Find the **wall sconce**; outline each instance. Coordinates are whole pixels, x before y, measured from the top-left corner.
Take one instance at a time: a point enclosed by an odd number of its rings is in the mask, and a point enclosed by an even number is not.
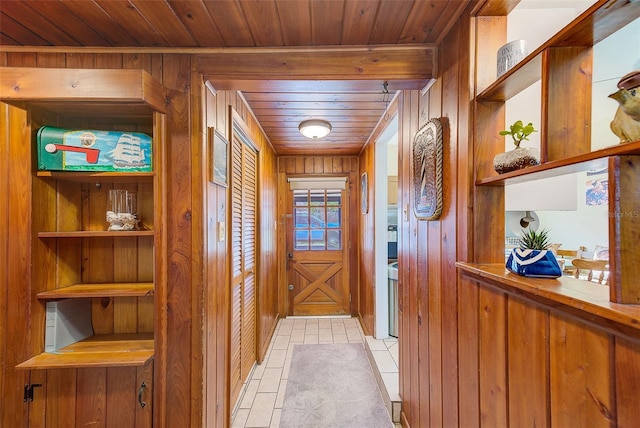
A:
[[[299,124],[298,128],[301,134],[308,138],[313,139],[317,139],[322,138],[329,134],[332,129],[332,127],[330,123],[323,120],[315,119],[303,121]]]

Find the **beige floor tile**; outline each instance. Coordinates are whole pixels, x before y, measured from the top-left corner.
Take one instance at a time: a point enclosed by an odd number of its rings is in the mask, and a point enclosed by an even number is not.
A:
[[[284,364],[283,370],[281,375],[281,379],[288,379],[289,372],[291,364],[292,359],[291,358],[287,358],[285,361],[285,366]]]
[[[309,335],[305,335],[304,342],[304,344],[318,344],[319,342],[318,343],[319,338],[317,334],[311,334]]]
[[[395,363],[391,355],[388,351],[371,351],[380,373],[391,372],[398,372],[398,367]]]
[[[278,428],[280,424],[282,409],[274,409],[272,416],[272,418],[270,428]]]
[[[293,324],[291,323],[292,324],[283,325],[279,327],[277,331],[276,336],[281,336],[290,335],[293,329]]]
[[[269,355],[266,367],[269,368],[279,367],[283,367],[284,363],[287,353],[287,348],[283,349],[273,349]]]
[[[266,367],[267,366],[263,363],[264,364],[256,364],[252,374],[251,375],[251,379],[261,379],[263,374]],[[268,353],[266,358],[268,358]]]
[[[244,409],[251,408],[260,383],[259,379],[252,379],[248,383],[245,389],[240,403],[239,408]]]
[[[281,409],[283,406],[287,381],[286,379],[282,379],[280,383],[280,386],[278,390],[276,400],[274,406]]]
[[[279,349],[287,349],[288,347],[290,335],[282,335],[280,336],[275,336],[275,340],[274,340],[272,345],[272,349],[276,350]]]
[[[297,329],[292,331],[289,342],[296,342],[300,343],[304,342],[305,330],[303,329]]]
[[[335,336],[337,334],[342,335],[346,335],[346,330],[343,324],[332,324],[332,331]]]
[[[365,338],[368,344],[370,350],[375,350],[384,351],[388,349],[384,341],[373,338],[375,337],[369,336],[365,336]]]
[[[307,325],[305,329],[305,335],[314,334],[318,335],[319,328],[317,323],[315,324],[311,324],[307,323]]]
[[[346,335],[347,334],[334,334],[333,337],[333,343],[349,343],[349,341]]]
[[[319,329],[330,329],[331,327],[331,320],[329,319],[319,319],[318,325]]]
[[[304,319],[295,319],[294,321],[293,328],[294,330],[301,329],[305,329],[306,327],[306,320]]]
[[[319,331],[318,338],[318,342],[321,343],[333,343],[333,335],[331,330],[329,329],[320,329]]]
[[[254,404],[250,411],[246,422],[245,423],[245,427],[268,427],[271,423],[275,400],[277,395],[276,393],[258,393],[254,401]]]
[[[246,422],[249,415],[250,409],[238,409],[238,410],[235,415],[232,422],[232,428],[244,428]]]
[[[282,373],[282,368],[266,368],[263,376],[260,382],[258,389],[258,393],[272,392],[277,393]]]
[[[292,358],[293,353],[294,349],[297,344],[298,343],[290,343],[288,349],[287,348],[287,353],[286,358],[288,359]]]
[[[363,342],[364,338],[359,330],[355,328],[346,328],[345,330],[348,338],[350,342],[359,341]]]
[[[317,325],[319,322],[319,318],[307,318],[306,320],[306,324],[307,326],[312,325]]]

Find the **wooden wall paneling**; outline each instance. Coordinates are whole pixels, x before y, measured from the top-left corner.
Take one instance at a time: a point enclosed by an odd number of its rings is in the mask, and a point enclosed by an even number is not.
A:
[[[616,400],[615,405],[617,417],[617,427],[630,427],[635,426],[640,418],[640,406],[638,406],[638,398],[640,395],[640,343],[634,342],[616,337],[614,344],[615,360],[615,368],[612,374],[615,378],[615,394]]]
[[[101,53],[96,55],[95,64],[95,68],[108,69],[116,69],[123,68],[123,53]],[[162,80],[156,75],[153,76],[160,81]]]
[[[96,68],[96,54],[91,53],[70,52],[66,54],[62,54],[65,58],[65,63],[66,67],[70,68],[74,68],[91,69]]]
[[[481,426],[494,427],[508,427],[507,351],[506,347],[507,323],[507,299],[505,294],[480,286],[479,293],[479,305],[480,309],[479,326],[479,369],[480,422]]]
[[[8,349],[7,318],[6,316],[9,304],[8,299],[8,291],[9,277],[8,273],[9,257],[9,240],[4,239],[0,241],[0,349],[4,350]],[[0,103],[0,122],[4,125],[4,132],[0,132],[0,176],[5,177],[9,177],[10,158],[9,160],[10,146],[10,140],[7,130],[10,128],[4,124],[10,123],[8,117],[10,108],[8,104]],[[9,224],[9,180],[2,180],[0,183],[0,236],[8,236]],[[8,369],[6,361],[7,359],[7,352],[0,352],[0,387],[4,391],[5,384],[4,380]],[[6,423],[4,416],[5,403],[0,404],[0,422]],[[2,60],[6,60],[6,54],[0,54],[0,64],[4,65]]]
[[[550,406],[550,427],[570,426],[609,427],[615,425],[616,406],[615,402],[613,358],[614,354],[614,339],[610,335],[561,314],[553,314],[550,318],[550,391],[547,395]]]
[[[65,68],[67,61],[67,54],[63,53],[57,53],[47,52],[45,53],[37,53],[37,66],[45,68]]]
[[[204,416],[203,409],[203,399],[205,388],[203,378],[205,372],[204,363],[204,351],[205,314],[204,292],[205,246],[206,216],[205,185],[207,178],[207,159],[205,153],[206,138],[202,138],[202,78],[197,72],[191,71],[190,75],[189,112],[189,131],[191,155],[191,199],[192,203],[191,212],[192,223],[191,230],[191,258],[192,280],[191,311],[192,325],[191,342],[192,364],[190,368],[190,408],[192,420],[192,425],[202,425]],[[149,63],[145,63],[145,68],[149,67],[152,58],[148,58]],[[192,62],[190,57],[185,62]]]
[[[481,311],[481,307],[479,303],[479,288],[477,283],[459,274],[458,279],[458,318],[459,326],[458,337],[459,367],[458,371],[459,383],[459,403],[464,403],[459,408],[459,426],[469,428],[480,428],[480,411],[479,404],[480,400],[479,385],[479,351],[480,343],[479,318]]]
[[[359,246],[359,277],[357,294],[359,301],[358,312],[363,329],[370,334],[375,334],[375,286],[374,281],[375,275],[370,274],[375,271],[375,241],[374,237],[375,221],[375,189],[376,185],[375,164],[375,144],[368,144],[359,158],[359,178],[366,172],[368,184],[368,212],[363,214],[361,208],[362,200],[361,180],[358,179],[355,187],[355,193],[359,196],[356,205],[358,209],[352,211],[359,222],[360,235],[358,240]]]
[[[155,385],[162,390],[164,400],[157,404],[167,415],[161,415],[166,421],[162,426],[190,426],[193,421],[191,413],[192,331],[193,323],[198,323],[201,317],[195,317],[192,308],[192,270],[191,261],[193,220],[192,215],[192,176],[193,161],[191,153],[189,86],[191,82],[190,70],[191,66],[189,57],[173,54],[163,56],[163,84],[170,95],[170,101],[167,112],[167,135],[166,142],[167,166],[166,170],[167,184],[166,189],[167,211],[167,262],[169,267],[167,278],[166,363],[162,365],[166,370],[166,385]]]
[[[77,369],[57,369],[55,370],[42,370],[46,375],[46,383],[43,383],[46,393],[46,423],[46,427],[76,426],[76,405],[77,397],[76,393]]]
[[[548,357],[549,349],[549,330],[548,311],[516,297],[509,297],[507,305],[507,346],[508,406],[509,426],[514,427],[526,426],[549,427],[549,381],[548,377],[549,369]]]

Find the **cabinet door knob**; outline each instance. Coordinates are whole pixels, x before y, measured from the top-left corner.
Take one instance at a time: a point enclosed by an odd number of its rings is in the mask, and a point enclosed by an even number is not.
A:
[[[146,406],[146,402],[143,401],[142,396],[146,386],[145,382],[142,382],[142,383],[139,390],[138,397],[138,401],[141,407],[142,408],[144,408]]]

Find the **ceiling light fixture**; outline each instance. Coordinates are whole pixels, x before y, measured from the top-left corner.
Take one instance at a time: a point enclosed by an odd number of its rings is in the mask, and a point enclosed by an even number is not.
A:
[[[313,139],[317,139],[322,138],[329,134],[332,129],[332,127],[330,123],[326,121],[317,119],[313,119],[304,121],[299,124],[298,128],[301,134],[308,138]]]

